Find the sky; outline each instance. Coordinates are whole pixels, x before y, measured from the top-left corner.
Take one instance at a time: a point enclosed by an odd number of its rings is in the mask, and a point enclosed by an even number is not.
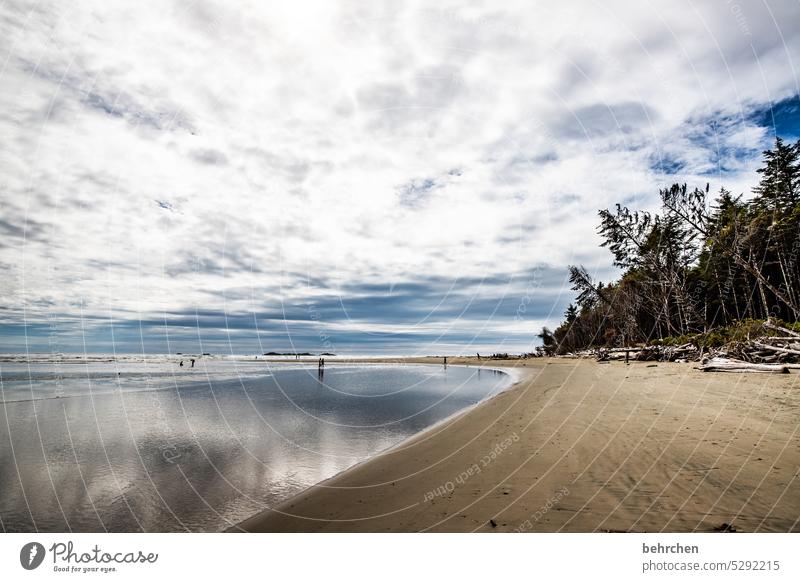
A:
[[[618,275],[596,232],[598,210],[619,203],[646,210],[656,207],[659,189],[676,182],[749,193],[763,151],[778,136],[800,136],[800,5],[797,1],[489,2],[214,2],[206,0],[66,3],[45,1],[2,2],[0,16],[0,352],[249,353],[300,351],[363,354],[444,354],[530,351],[542,326],[556,327],[573,296],[566,265],[581,264],[606,282]]]

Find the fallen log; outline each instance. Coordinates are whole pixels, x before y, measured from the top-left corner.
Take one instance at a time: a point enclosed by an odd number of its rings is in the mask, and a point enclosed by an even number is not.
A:
[[[800,350],[796,350],[792,349],[779,347],[761,343],[759,342],[753,342],[753,345],[760,349],[765,350],[778,352],[783,353],[796,355],[800,355]]]
[[[703,371],[745,373],[781,373],[785,374],[789,373],[789,369],[786,365],[778,364],[758,364],[736,360],[721,358],[713,358],[698,368]]]
[[[799,333],[777,325],[769,321],[768,321],[763,324],[766,328],[777,330],[784,334],[790,335],[795,337],[800,338],[800,333]]]

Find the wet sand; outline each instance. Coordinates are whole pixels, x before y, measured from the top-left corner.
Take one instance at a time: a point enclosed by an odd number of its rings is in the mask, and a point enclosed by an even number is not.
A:
[[[513,388],[240,524],[239,531],[415,532],[422,531],[560,532],[628,531],[709,532],[726,522],[740,531],[800,531],[800,375],[702,373],[693,364],[597,362],[571,359],[539,359],[504,361],[448,358],[450,364],[514,366],[521,379]],[[423,358],[414,361],[441,362]]]

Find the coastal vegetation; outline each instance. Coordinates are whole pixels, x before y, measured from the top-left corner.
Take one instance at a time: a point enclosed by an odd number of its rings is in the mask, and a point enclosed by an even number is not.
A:
[[[690,343],[701,348],[720,346],[764,331],[763,322],[769,320],[799,332],[800,300],[800,142],[788,143],[778,137],[773,148],[764,152],[757,185],[748,199],[724,189],[713,195],[708,187],[690,189],[686,184],[674,184],[659,191],[660,209],[656,212],[634,210],[622,205],[599,211],[599,232],[622,276],[611,283],[595,281],[582,265],[569,266],[570,281],[577,300],[566,309],[564,322],[554,331],[545,328],[538,334],[546,353],[567,353],[594,348],[608,348],[641,345],[680,345]]]

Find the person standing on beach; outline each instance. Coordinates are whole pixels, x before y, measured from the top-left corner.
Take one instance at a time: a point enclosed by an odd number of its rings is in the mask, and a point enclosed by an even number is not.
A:
[[[445,356],[444,355],[443,362],[444,367],[448,366],[447,365],[447,357]]]
[[[194,368],[195,364],[195,360],[193,357],[191,360],[191,368]]]

